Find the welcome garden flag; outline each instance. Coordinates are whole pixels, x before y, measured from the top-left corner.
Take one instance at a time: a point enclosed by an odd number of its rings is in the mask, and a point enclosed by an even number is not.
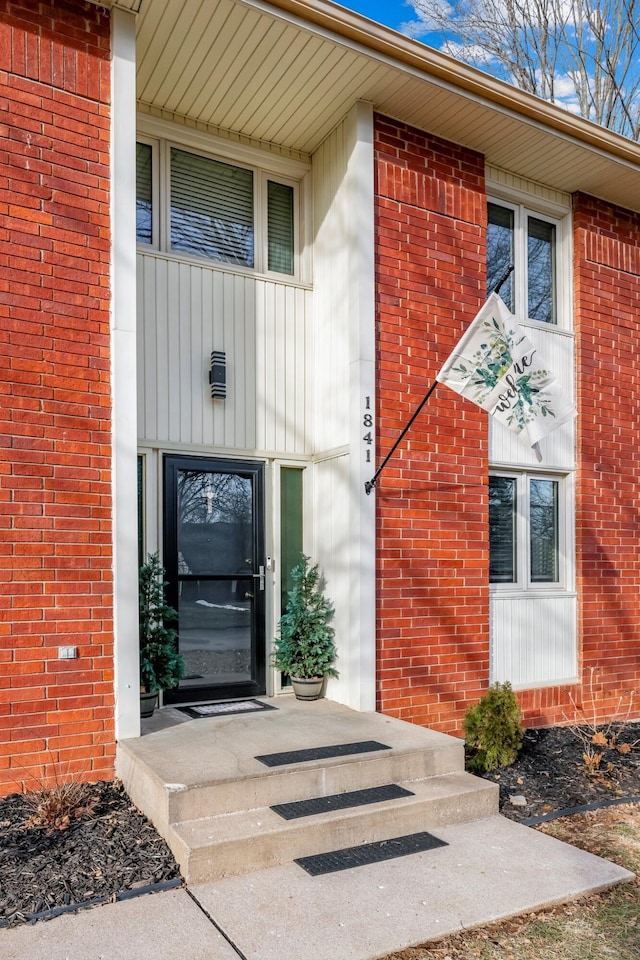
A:
[[[435,378],[487,411],[534,449],[539,460],[541,455],[537,445],[540,439],[576,415],[575,407],[564,396],[555,378],[500,297],[492,293]]]

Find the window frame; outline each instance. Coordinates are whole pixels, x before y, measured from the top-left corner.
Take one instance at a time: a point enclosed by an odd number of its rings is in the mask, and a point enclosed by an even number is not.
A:
[[[309,163],[278,156],[213,135],[207,135],[199,131],[185,130],[185,136],[178,135],[175,126],[164,121],[141,118],[136,140],[152,147],[152,243],[137,242],[138,252],[156,251],[171,258],[252,276],[261,275],[284,282],[303,282],[302,250],[304,249],[302,207],[303,178],[309,170]],[[222,260],[215,260],[196,253],[171,249],[170,201],[171,177],[171,148],[226,164],[250,170],[253,174],[254,252],[254,265],[250,267]],[[269,180],[293,189],[293,272],[289,274],[268,269],[268,256],[267,205]]]
[[[569,331],[571,327],[570,290],[570,279],[571,261],[569,245],[570,241],[570,211],[562,209],[554,204],[536,203],[536,197],[530,197],[527,202],[499,191],[490,191],[486,195],[488,228],[488,205],[492,204],[509,210],[513,215],[513,246],[514,268],[513,274],[514,292],[513,313],[523,321],[544,329]],[[529,218],[549,224],[555,228],[554,271],[555,292],[554,303],[555,320],[551,321],[530,318],[528,314],[528,233]]]
[[[144,242],[137,239],[137,222],[136,225],[136,243],[139,250],[157,250],[160,244],[161,199],[160,194],[159,159],[159,142],[155,139],[138,133],[136,137],[136,144],[143,144],[151,148],[151,221],[152,226],[150,243]],[[137,201],[137,190],[136,192],[136,203]]]
[[[489,476],[515,480],[515,544],[514,555],[516,571],[515,580],[511,582],[490,581],[490,591],[497,595],[565,593],[573,590],[573,537],[570,523],[573,494],[572,476],[566,472],[523,470],[506,467],[492,467],[489,471]],[[530,484],[532,480],[551,481],[557,483],[557,579],[553,581],[535,581],[531,579],[530,516]]]

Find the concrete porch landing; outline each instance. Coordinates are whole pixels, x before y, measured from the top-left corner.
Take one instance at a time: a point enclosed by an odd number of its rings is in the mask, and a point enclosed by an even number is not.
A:
[[[462,741],[377,714],[359,714],[327,700],[302,704],[289,696],[269,701],[278,710],[194,720],[173,709],[157,712],[140,739],[120,743],[117,769],[134,801],[149,815],[179,858],[191,895],[211,924],[210,958],[237,956],[249,960],[371,960],[409,946],[593,892],[632,878],[624,869],[498,816],[496,786],[463,773]],[[293,858],[383,840],[427,830],[447,845],[435,849],[312,878]],[[280,819],[270,805],[336,794],[392,781],[410,789],[415,796],[347,811],[321,813],[291,822]],[[392,748],[383,752],[268,768],[256,761],[258,755],[317,746],[375,740]],[[139,898],[136,909],[143,915],[147,901],[166,898],[168,924],[175,899],[161,893],[157,898]],[[162,943],[162,921],[153,938]]]

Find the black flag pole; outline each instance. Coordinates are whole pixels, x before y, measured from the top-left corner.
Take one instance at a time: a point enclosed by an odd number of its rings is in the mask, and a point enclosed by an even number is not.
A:
[[[369,495],[373,489],[377,479],[418,416],[438,385],[438,381],[434,380],[425,396],[409,420],[382,462],[377,469],[371,480],[365,482],[364,486],[366,494]],[[503,285],[507,280],[514,269],[514,265],[510,265],[501,277],[492,292],[498,293]]]

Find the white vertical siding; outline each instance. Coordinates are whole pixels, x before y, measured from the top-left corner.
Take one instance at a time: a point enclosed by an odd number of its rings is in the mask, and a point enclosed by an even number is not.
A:
[[[362,438],[366,396],[372,414],[375,410],[374,206],[373,179],[373,116],[370,104],[357,103],[313,157],[314,211],[314,334],[313,357],[315,467],[314,471],[315,549],[329,582],[337,584],[336,622],[340,659],[340,678],[330,685],[330,695],[359,710],[375,710],[375,494],[367,498],[363,485],[375,469],[375,451],[371,446],[371,463],[367,466]],[[347,448],[347,455],[331,455],[338,448]]]
[[[138,407],[140,441],[145,443],[216,446],[228,449],[303,454],[311,451],[306,375],[310,332],[311,292],[307,289],[197,264],[182,262],[152,252],[138,254],[138,309],[139,323],[138,358],[139,400]],[[211,350],[224,350],[227,362],[227,399],[211,400],[208,376]]]
[[[318,561],[327,583],[326,594],[334,604],[335,614],[333,623],[339,659],[336,665],[340,675],[338,680],[331,680],[327,694],[334,699],[347,700],[345,693],[353,683],[357,683],[357,653],[350,641],[351,632],[350,605],[351,572],[350,563],[351,518],[353,505],[353,492],[350,486],[349,454],[314,463],[313,474],[313,498],[314,560]]]
[[[350,260],[347,173],[350,146],[346,119],[332,134],[313,157],[315,238],[314,251],[315,302],[317,322],[314,347],[315,438],[317,450],[331,449],[349,442],[348,419],[345,415],[349,400],[350,325],[354,319],[350,314],[351,266]]]
[[[492,681],[510,681],[514,687],[559,683],[575,680],[577,675],[576,634],[576,599],[572,596],[522,596],[511,598],[492,598],[492,626],[491,669]]]

